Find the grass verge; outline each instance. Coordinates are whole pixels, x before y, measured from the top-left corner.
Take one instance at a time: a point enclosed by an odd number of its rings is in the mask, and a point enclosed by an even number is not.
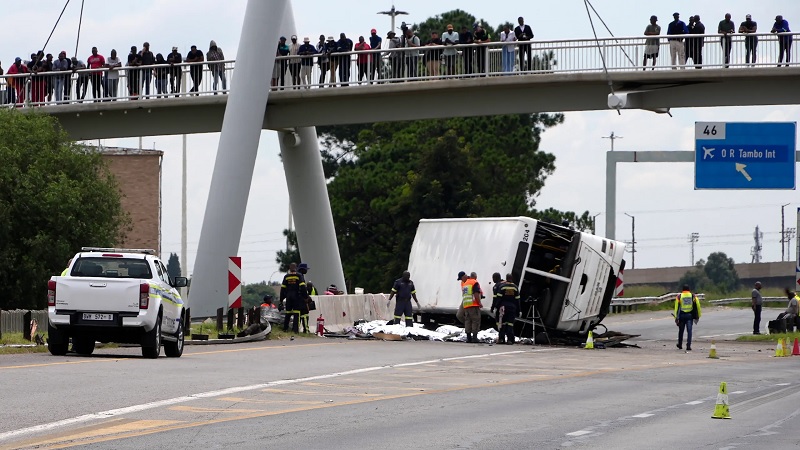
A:
[[[38,353],[47,352],[47,345],[28,347],[7,347],[10,345],[29,345],[33,343],[23,338],[23,333],[4,333],[0,339],[0,355],[5,354],[13,354]],[[46,332],[43,336],[46,341]]]
[[[772,342],[777,343],[778,339],[782,338],[786,338],[790,345],[791,346],[796,338],[800,339],[800,332],[794,332],[792,333],[764,334],[760,335],[744,335],[737,337],[736,341],[751,342]]]

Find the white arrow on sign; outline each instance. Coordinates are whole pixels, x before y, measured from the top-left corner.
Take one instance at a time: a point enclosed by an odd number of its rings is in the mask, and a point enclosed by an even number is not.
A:
[[[748,182],[752,181],[752,179],[745,169],[747,167],[745,164],[737,163],[735,165],[736,171],[742,174]]]
[[[716,149],[714,148],[710,148],[702,147],[704,152],[703,158],[704,160],[708,158],[709,159],[713,159],[714,156],[713,151]]]

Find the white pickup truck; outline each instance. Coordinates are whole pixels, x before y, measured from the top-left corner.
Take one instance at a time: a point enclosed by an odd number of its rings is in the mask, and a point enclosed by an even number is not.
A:
[[[183,353],[185,308],[177,288],[187,286],[187,279],[183,277],[170,278],[164,265],[153,250],[85,247],[70,260],[69,266],[61,276],[52,277],[48,282],[48,348],[52,355],[63,355],[67,353],[71,337],[74,351],[87,356],[93,352],[96,341],[135,344],[141,345],[143,357],[156,358],[161,354],[162,341],[167,357],[180,357]]]

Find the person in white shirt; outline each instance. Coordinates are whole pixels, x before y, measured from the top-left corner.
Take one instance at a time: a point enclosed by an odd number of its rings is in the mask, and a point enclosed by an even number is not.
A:
[[[119,72],[117,69],[122,67],[121,61],[118,57],[115,49],[112,49],[110,56],[106,61],[106,67],[109,69],[106,73],[106,79],[104,84],[105,88],[104,97],[114,102],[118,94]]]
[[[502,64],[503,72],[513,72],[515,63],[515,55],[516,45],[512,43],[516,42],[516,36],[509,25],[506,25],[504,29],[500,34],[500,41],[505,43],[502,48]]]
[[[457,51],[455,47],[453,47],[459,43],[459,34],[455,32],[452,24],[448,24],[446,32],[442,34],[442,41],[445,46],[445,48],[442,53],[444,58],[446,75],[455,75]]]

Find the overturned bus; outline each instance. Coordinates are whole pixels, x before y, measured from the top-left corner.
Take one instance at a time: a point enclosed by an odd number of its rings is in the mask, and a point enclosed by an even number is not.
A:
[[[484,294],[483,313],[486,325],[494,321],[489,315],[493,285],[491,279],[492,273],[511,274],[520,291],[522,316],[517,322],[515,333],[519,336],[535,336],[544,328],[548,333],[585,334],[596,327],[607,314],[625,264],[623,259],[625,244],[563,226],[525,217],[505,218],[427,219],[420,221],[410,254],[409,267],[421,305],[420,312],[422,323],[453,323],[461,301],[460,281],[456,279],[458,271],[476,272]]]

